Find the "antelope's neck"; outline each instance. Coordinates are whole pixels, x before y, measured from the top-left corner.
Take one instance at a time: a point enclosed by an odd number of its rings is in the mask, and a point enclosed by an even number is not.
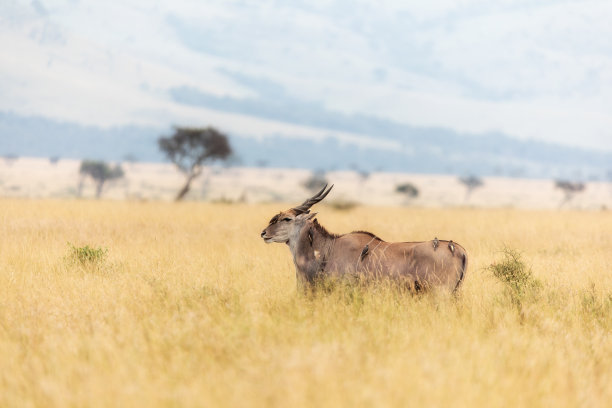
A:
[[[315,275],[320,272],[324,266],[327,257],[333,243],[333,238],[329,237],[317,230],[311,223],[307,223],[296,235],[290,239],[289,245],[298,273],[308,280],[314,279]]]

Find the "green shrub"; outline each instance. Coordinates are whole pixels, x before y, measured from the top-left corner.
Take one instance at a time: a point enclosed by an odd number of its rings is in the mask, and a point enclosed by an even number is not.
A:
[[[309,178],[302,182],[302,186],[308,190],[314,193],[318,192],[320,190],[324,187],[328,185],[329,183],[325,176],[325,172],[321,170],[316,170],[318,171],[313,172]]]
[[[504,283],[508,291],[513,304],[515,304],[521,311],[523,302],[528,297],[532,298],[536,296],[541,286],[540,282],[534,278],[531,269],[526,266],[522,259],[521,254],[517,251],[506,247],[503,251],[503,260],[489,265],[488,270],[492,272],[494,276]]]
[[[419,192],[418,188],[411,183],[404,183],[396,186],[395,191],[398,193],[406,195],[409,198],[414,198],[418,196]]]
[[[348,211],[353,209],[359,205],[357,202],[349,200],[339,199],[340,200],[331,201],[328,205],[332,208],[339,211]]]
[[[78,247],[68,242],[70,248],[70,252],[68,258],[74,262],[83,265],[91,265],[96,266],[102,264],[105,260],[109,249],[99,247],[97,248],[86,245],[82,247]]]
[[[591,283],[591,287],[587,290],[581,291],[581,306],[584,316],[605,326],[609,328],[612,324],[612,294],[608,293],[599,293],[596,289],[595,285]]]

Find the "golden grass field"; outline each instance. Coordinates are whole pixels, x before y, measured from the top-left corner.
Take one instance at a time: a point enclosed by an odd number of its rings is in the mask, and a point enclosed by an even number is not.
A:
[[[413,296],[377,285],[366,289],[348,288],[307,296],[297,294],[292,260],[285,245],[265,245],[258,235],[272,215],[288,205],[231,205],[195,203],[153,203],[1,199],[0,208],[0,407],[132,406],[231,407],[268,406],[290,407],[449,406],[611,406],[612,398],[612,212],[533,211],[504,209],[441,209],[360,207],[344,212],[319,204],[319,221],[335,233],[365,228],[389,240],[453,239],[463,245],[470,255],[468,275],[458,297],[430,294]],[[542,284],[537,294],[524,299],[519,311],[502,283],[485,267],[501,259],[504,246],[518,250]],[[69,244],[108,249],[106,260],[84,265],[72,258]]]

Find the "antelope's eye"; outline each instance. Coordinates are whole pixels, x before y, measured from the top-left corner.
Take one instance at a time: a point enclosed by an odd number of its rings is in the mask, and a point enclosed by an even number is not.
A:
[[[287,222],[291,221],[291,218],[284,218],[281,220]]]

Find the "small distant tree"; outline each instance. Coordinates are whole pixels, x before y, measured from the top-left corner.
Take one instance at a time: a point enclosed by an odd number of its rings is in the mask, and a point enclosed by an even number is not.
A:
[[[555,183],[555,187],[562,190],[564,194],[564,196],[559,206],[560,207],[569,202],[573,199],[575,195],[585,190],[585,184],[581,182],[572,182],[565,180],[556,180]]]
[[[127,153],[127,154],[123,156],[123,161],[128,163],[130,166],[131,168],[136,162],[137,164],[138,160],[137,156],[131,153]]]
[[[84,160],[81,164],[79,172],[84,177],[90,176],[96,184],[96,198],[100,197],[102,193],[104,185],[107,181],[118,179],[124,177],[124,172],[120,165],[116,165],[112,167],[104,161]],[[79,188],[79,195],[82,185],[82,179]]]
[[[467,201],[471,195],[474,190],[484,185],[484,183],[479,177],[475,176],[471,176],[463,177],[459,178],[459,180],[466,188],[466,193],[465,200]]]
[[[411,183],[403,183],[398,185],[397,185],[395,189],[396,192],[405,196],[407,202],[408,202],[417,197],[418,197],[419,193],[419,192],[418,188]]]
[[[176,127],[173,135],[168,137],[162,137],[158,139],[159,148],[177,167],[178,169],[186,175],[186,179],[185,183],[175,198],[176,202],[182,200],[189,191],[192,181],[202,173],[204,163],[216,160],[225,160],[232,154],[232,149],[229,143],[228,137],[213,127],[197,128]]]
[[[7,165],[10,166],[19,158],[19,156],[15,154],[6,154],[2,156],[4,160]]]
[[[52,156],[49,158],[49,162],[53,165],[55,165],[59,162],[60,158],[59,156]]]
[[[311,174],[311,176],[302,183],[303,187],[309,191],[315,193],[322,189],[325,185],[329,184],[329,183],[325,176],[325,172],[321,170],[317,170]]]
[[[361,168],[357,163],[352,163],[348,166],[360,177],[360,180],[362,183],[366,181],[369,177],[370,176],[370,172]]]

